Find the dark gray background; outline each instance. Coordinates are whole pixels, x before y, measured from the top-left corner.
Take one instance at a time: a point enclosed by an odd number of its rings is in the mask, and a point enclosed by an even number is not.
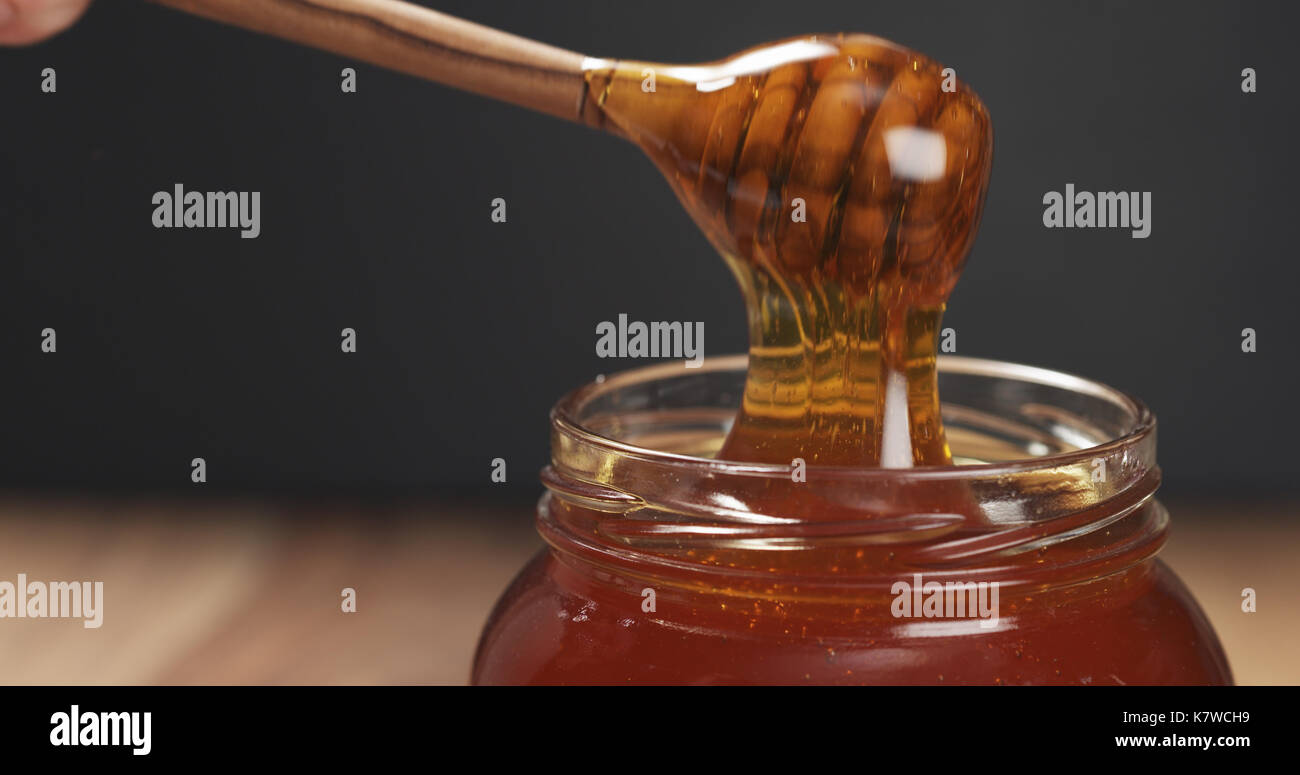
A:
[[[746,348],[741,300],[732,279],[650,164],[631,146],[575,125],[148,5],[100,1],[72,32],[40,46],[0,54],[0,487],[60,490],[189,490],[190,458],[207,458],[210,490],[305,493],[537,493],[535,473],[547,458],[547,410],[559,395],[601,373],[639,364],[597,359],[594,325],[623,312],[641,320],[703,320],[709,355]],[[767,41],[805,32],[868,31],[920,50],[957,69],[989,105],[997,134],[993,180],[981,232],[944,324],[957,328],[959,353],[1055,367],[1099,379],[1143,397],[1159,415],[1167,492],[1257,495],[1296,491],[1294,396],[1296,381],[1296,5],[1292,3],[658,2],[475,2],[438,2],[442,11],[589,54],[668,61],[704,61]],[[1135,241],[1123,230],[1046,230],[1041,224],[1043,194],[1071,182],[1081,189],[1153,191],[1153,236]],[[242,241],[233,230],[155,230],[150,197],[180,181],[192,190],[261,190],[262,237]],[[338,71],[351,64],[359,71],[359,93],[341,94]],[[488,203],[498,195],[509,200],[509,223],[491,224]],[[493,457],[510,461],[509,485],[487,483]],[[339,330],[358,329],[359,353],[339,353]],[[39,331],[58,330],[58,354],[40,354]],[[58,93],[40,93],[39,72],[57,67]],[[1257,328],[1259,353],[1240,352],[1240,330]],[[1259,93],[1241,93],[1240,70],[1257,68]]]

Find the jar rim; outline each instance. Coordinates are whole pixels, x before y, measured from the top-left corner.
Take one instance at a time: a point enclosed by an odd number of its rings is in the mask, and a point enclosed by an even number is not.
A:
[[[1100,399],[1123,411],[1129,419],[1125,431],[1099,444],[1045,455],[995,462],[895,468],[806,464],[806,470],[824,479],[905,480],[946,480],[997,477],[1041,469],[1069,466],[1099,457],[1107,457],[1152,441],[1156,430],[1156,417],[1139,398],[1103,383],[1066,372],[1007,361],[952,355],[939,355],[937,361],[938,372],[992,378],[1008,378]],[[601,377],[564,395],[551,410],[550,418],[554,429],[579,443],[599,447],[624,456],[728,475],[789,478],[789,464],[739,462],[655,449],[607,437],[580,422],[581,409],[597,398],[627,385],[682,375],[683,362],[671,361],[627,370]],[[745,353],[707,358],[700,368],[689,371],[695,375],[746,368],[748,357]]]
[[[1000,461],[908,468],[805,465],[800,479],[793,466],[720,460],[678,451],[713,449],[734,416],[736,391],[742,390],[746,355],[708,359],[696,370],[674,361],[617,373],[566,394],[552,410],[552,462],[541,474],[548,491],[538,509],[538,529],[552,546],[606,566],[649,567],[760,584],[772,578],[774,554],[855,552],[856,583],[879,586],[900,568],[1019,584],[1066,585],[1104,577],[1152,557],[1162,543],[1168,515],[1153,499],[1161,478],[1155,457],[1155,417],[1139,399],[1095,381],[1052,370],[985,359],[942,355],[936,363],[942,391],[955,397],[944,403],[945,426],[963,435],[969,459]],[[800,588],[842,588],[848,580],[840,574],[820,580],[801,574]],[[1034,456],[1035,443],[1057,451]],[[711,560],[725,550],[728,568]],[[633,442],[647,437],[664,448]]]

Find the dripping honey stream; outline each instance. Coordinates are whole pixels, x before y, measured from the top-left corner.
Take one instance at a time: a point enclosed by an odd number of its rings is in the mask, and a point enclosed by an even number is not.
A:
[[[796,458],[823,465],[910,467],[952,463],[940,418],[935,364],[941,316],[971,244],[984,200],[991,160],[991,127],[987,112],[976,96],[930,60],[875,37],[835,35],[798,38],[754,49],[713,65],[680,67],[643,63],[597,63],[587,71],[582,120],[629,138],[655,161],[688,211],[732,269],[744,294],[749,324],[750,358],[743,404],[719,457],[735,461],[787,463]]]

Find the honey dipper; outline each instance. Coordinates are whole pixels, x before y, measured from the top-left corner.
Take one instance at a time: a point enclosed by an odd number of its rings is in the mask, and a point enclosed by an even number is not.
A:
[[[397,0],[155,0],[163,5],[354,58],[619,134],[637,144],[660,168],[685,206],[737,275],[746,299],[750,328],[750,364],[742,408],[719,455],[736,460],[789,463],[794,456],[827,465],[933,466],[952,462],[940,421],[935,360],[940,316],[974,238],[987,186],[992,154],[992,125],[980,99],[951,72],[924,56],[879,38],[844,34],[806,36],[754,48],[713,63],[685,66],[589,58]]]

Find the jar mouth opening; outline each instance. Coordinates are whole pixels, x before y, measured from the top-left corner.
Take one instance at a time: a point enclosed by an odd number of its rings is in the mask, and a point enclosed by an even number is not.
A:
[[[707,359],[700,369],[669,362],[603,377],[565,396],[552,411],[552,463],[541,474],[547,490],[537,515],[542,537],[569,556],[580,554],[605,567],[655,567],[667,573],[758,584],[799,566],[800,588],[843,588],[851,577],[868,586],[887,582],[898,572],[950,573],[1014,584],[1064,585],[1113,574],[1153,555],[1162,541],[1168,514],[1151,503],[1160,478],[1155,456],[1155,417],[1138,399],[1094,381],[1047,369],[983,359],[941,355],[937,369],[945,430],[957,465],[906,468],[760,464],[713,458],[734,419],[745,387],[746,355]]]
[[[1006,434],[1022,436],[999,450],[1005,454],[1018,444],[1026,456],[992,460],[963,455],[960,441],[952,440],[954,458],[962,462],[951,465],[892,468],[805,464],[810,478],[867,480],[962,480],[1004,477],[1040,470],[1069,468],[1100,459],[1122,457],[1148,446],[1153,458],[1156,419],[1146,405],[1134,396],[1094,380],[1059,371],[1010,362],[942,354],[937,361],[944,423],[951,429],[975,418]],[[789,479],[791,465],[732,461],[633,440],[637,423],[610,422],[613,411],[652,413],[672,399],[665,394],[691,392],[673,389],[638,395],[631,401],[620,401],[621,395],[645,386],[687,381],[706,382],[719,375],[744,375],[749,356],[742,354],[709,358],[698,368],[685,369],[683,362],[667,362],[623,371],[598,379],[563,396],[550,412],[553,431],[582,446],[596,447],[621,456],[705,473]],[[1040,391],[1057,399],[1044,401],[1039,394],[1027,395],[1021,410],[1033,413],[1041,422],[1031,427],[979,410],[983,417],[974,418],[971,408],[946,401],[945,378],[973,380],[993,387],[1010,386]],[[702,415],[693,419],[703,426],[712,420]],[[740,394],[736,393],[732,411],[738,410]]]

